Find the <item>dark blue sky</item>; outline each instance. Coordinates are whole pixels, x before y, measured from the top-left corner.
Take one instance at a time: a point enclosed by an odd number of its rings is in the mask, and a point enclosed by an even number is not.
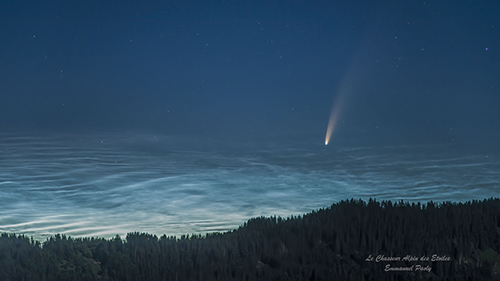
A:
[[[332,104],[342,95],[342,102],[337,135],[354,133],[366,139],[402,137],[406,139],[440,139],[448,141],[457,138],[482,139],[499,135],[500,123],[500,4],[496,1],[103,1],[17,1],[0,1],[0,129],[4,132],[23,130],[70,132],[137,131],[163,134],[253,136],[261,138],[277,135],[306,135],[323,140]]]

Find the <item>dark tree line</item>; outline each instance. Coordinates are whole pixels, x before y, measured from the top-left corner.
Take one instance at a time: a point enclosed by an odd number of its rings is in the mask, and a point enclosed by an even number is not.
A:
[[[321,209],[302,216],[286,218],[275,217],[251,219],[238,229],[230,232],[176,237],[158,236],[143,233],[129,233],[125,239],[73,238],[58,234],[42,243],[22,235],[2,234],[0,238],[0,280],[42,281],[47,280],[146,280],[150,281],[161,280],[500,280],[500,199],[493,199],[463,203],[421,204],[371,200],[367,202],[359,200],[342,201],[326,209]],[[435,254],[449,257],[449,261],[410,262],[406,261],[382,262],[366,261],[368,256],[402,257],[408,255],[419,257],[426,256],[430,257]],[[407,267],[415,264],[430,265],[430,271],[407,272],[399,271],[384,271],[387,263],[394,267]]]

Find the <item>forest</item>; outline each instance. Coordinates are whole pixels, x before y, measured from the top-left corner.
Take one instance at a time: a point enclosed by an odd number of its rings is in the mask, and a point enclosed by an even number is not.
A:
[[[348,200],[338,202],[327,208],[316,210],[304,215],[285,218],[277,217],[262,217],[250,219],[237,229],[223,233],[211,233],[204,235],[160,236],[144,233],[128,233],[124,240],[118,236],[112,239],[96,238],[73,238],[58,234],[42,242],[26,236],[5,233],[0,236],[0,280],[42,281],[47,280],[116,280],[122,281],[201,280],[500,280],[500,198],[491,198],[480,201],[435,203],[431,201],[425,204],[405,202]]]

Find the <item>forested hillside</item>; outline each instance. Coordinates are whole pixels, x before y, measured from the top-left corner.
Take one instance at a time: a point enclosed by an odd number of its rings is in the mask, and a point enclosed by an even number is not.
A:
[[[491,199],[464,203],[421,204],[371,200],[367,202],[355,200],[342,201],[331,206],[299,217],[282,218],[276,217],[251,219],[238,229],[230,232],[177,237],[157,236],[144,233],[129,233],[125,239],[75,238],[57,235],[42,243],[21,235],[2,234],[0,238],[0,280],[146,280],[150,281],[159,280],[500,280],[500,199]]]

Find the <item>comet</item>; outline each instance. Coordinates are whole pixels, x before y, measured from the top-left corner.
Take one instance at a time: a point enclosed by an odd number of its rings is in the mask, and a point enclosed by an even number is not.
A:
[[[339,123],[339,119],[345,110],[346,106],[348,100],[354,93],[359,92],[359,85],[360,75],[365,72],[362,64],[359,64],[356,58],[351,64],[339,86],[334,97],[329,119],[327,127],[325,141],[325,145],[329,144],[336,130]]]
[[[338,117],[339,109],[338,111],[338,106],[334,106],[332,109],[329,120],[326,133],[325,141],[325,145],[328,145],[330,141],[330,139],[336,127]]]
[[[352,92],[351,88],[346,87],[342,87],[339,93],[335,99],[331,111],[327,127],[325,141],[325,145],[328,145],[335,131],[338,124],[339,118],[339,117],[345,106],[347,93]]]

